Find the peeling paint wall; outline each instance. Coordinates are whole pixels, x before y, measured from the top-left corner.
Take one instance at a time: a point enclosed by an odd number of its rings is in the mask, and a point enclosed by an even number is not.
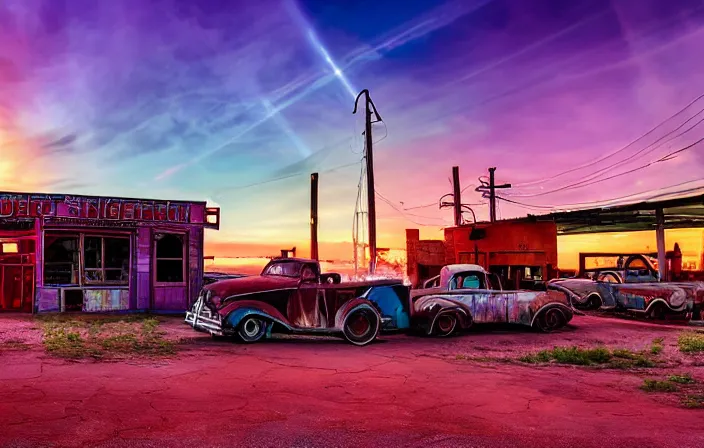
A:
[[[87,312],[108,311],[129,310],[129,289],[99,289],[97,290],[83,289],[83,311]]]

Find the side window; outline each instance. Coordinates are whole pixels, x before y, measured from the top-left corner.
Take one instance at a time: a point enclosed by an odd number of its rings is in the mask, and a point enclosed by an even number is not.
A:
[[[48,285],[63,284],[79,284],[79,264],[80,248],[78,235],[64,235],[47,233],[44,240],[45,247],[44,252],[44,283]]]
[[[159,233],[155,235],[155,245],[156,283],[183,283],[185,280],[185,271],[184,258],[185,246],[184,248],[185,239],[184,235],[163,233]]]
[[[318,279],[316,273],[317,269],[315,269],[313,265],[309,264],[305,264],[302,270],[301,277],[301,279],[309,281]]]
[[[469,289],[477,289],[481,288],[481,284],[480,280],[478,276],[473,274],[472,274],[465,276],[462,283],[462,288]]]
[[[450,287],[452,289],[484,289],[485,287],[484,283],[481,277],[477,273],[473,272],[465,272],[457,275],[452,279]]]

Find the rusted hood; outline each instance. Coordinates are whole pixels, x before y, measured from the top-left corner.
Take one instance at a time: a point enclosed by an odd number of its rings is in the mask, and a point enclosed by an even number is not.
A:
[[[252,276],[246,277],[230,279],[216,282],[206,286],[205,289],[212,291],[212,296],[222,299],[235,295],[248,294],[267,291],[290,288],[296,287],[299,279],[279,276]]]

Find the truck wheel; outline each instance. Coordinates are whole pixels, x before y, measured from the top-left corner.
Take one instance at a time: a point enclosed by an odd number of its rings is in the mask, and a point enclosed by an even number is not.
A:
[[[653,320],[666,320],[667,314],[667,307],[661,303],[655,303],[648,312],[646,318]]]
[[[598,293],[594,293],[590,295],[587,297],[586,308],[588,310],[597,310],[601,308],[602,302],[601,297]]]
[[[567,319],[563,311],[557,307],[553,307],[545,310],[538,315],[535,322],[535,327],[540,331],[544,333],[549,333],[559,329],[565,326],[567,322]]]
[[[346,339],[353,344],[360,346],[366,345],[372,342],[378,335],[380,328],[380,319],[377,313],[369,308],[361,307],[352,311],[345,319],[343,326],[343,334]]]
[[[452,313],[444,313],[437,317],[433,333],[437,336],[442,337],[446,337],[452,335],[455,331],[457,327],[458,321],[456,314]]]
[[[246,343],[251,343],[256,342],[262,339],[266,333],[267,329],[267,322],[260,318],[255,316],[249,316],[242,320],[238,327],[237,334],[242,341]]]

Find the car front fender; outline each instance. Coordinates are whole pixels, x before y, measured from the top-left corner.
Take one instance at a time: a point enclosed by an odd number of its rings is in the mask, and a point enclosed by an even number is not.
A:
[[[290,329],[291,327],[287,319],[273,306],[264,302],[253,300],[238,301],[230,302],[218,311],[222,318],[223,325],[235,329],[245,317],[251,315],[256,315],[268,320],[278,323]]]
[[[536,310],[532,317],[530,324],[531,328],[534,325],[535,321],[539,315],[548,309],[554,308],[558,308],[562,310],[565,315],[566,319],[565,324],[569,323],[572,319],[574,315],[574,310],[569,306],[565,305],[561,303],[554,302],[552,303],[548,303]]]
[[[416,327],[420,326],[425,329],[426,333],[430,334],[435,323],[438,317],[442,314],[450,312],[457,314],[460,318],[462,327],[465,328],[472,322],[473,318],[471,310],[463,304],[441,296],[433,295],[429,295],[416,298],[412,305],[412,314]]]

